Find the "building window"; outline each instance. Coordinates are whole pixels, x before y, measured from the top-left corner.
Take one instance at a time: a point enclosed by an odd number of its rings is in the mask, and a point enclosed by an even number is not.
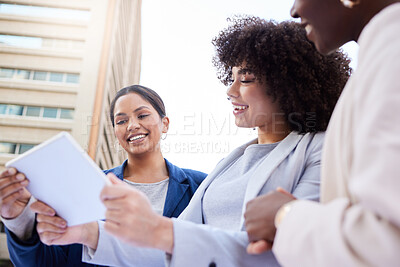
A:
[[[84,41],[61,39],[56,39],[37,37],[10,35],[0,34],[0,45],[14,47],[34,49],[41,49],[64,50],[79,51],[83,50],[84,45]]]
[[[16,148],[16,144],[14,143],[0,142],[0,153],[11,154],[15,154]]]
[[[15,143],[5,142],[0,142],[0,153],[7,154],[20,154],[24,153],[29,150],[35,146],[34,144]]]
[[[0,4],[0,13],[5,14],[25,16],[38,17],[43,17],[61,19],[79,20],[84,21],[89,21],[90,17],[90,11],[82,10],[69,9],[34,6],[23,5],[13,4]]]
[[[26,114],[25,114],[26,116],[39,117],[40,115],[41,108],[40,107],[28,106],[26,108]]]
[[[73,83],[78,84],[79,82],[79,75],[77,74],[67,74],[66,81],[68,83]]]
[[[50,74],[50,78],[49,81],[56,82],[63,82],[63,80],[64,74],[62,73],[51,72]]]
[[[33,77],[34,80],[46,81],[47,76],[47,72],[37,71],[35,71]]]
[[[71,109],[60,109],[60,118],[63,119],[73,119],[73,115],[74,111]]]
[[[24,70],[17,70],[16,75],[15,73],[15,78],[18,79],[29,79],[30,77],[30,71]]]
[[[26,152],[35,146],[32,144],[20,144],[19,147],[18,154],[22,154]]]
[[[4,104],[0,104],[0,114],[6,114],[8,105]]]
[[[43,108],[43,117],[46,118],[57,118],[57,113],[58,109],[56,108]]]
[[[8,114],[11,115],[17,115],[21,116],[23,112],[23,106],[17,105],[8,105]]]
[[[28,48],[35,48],[37,49],[42,47],[41,42],[42,42],[41,38],[33,37],[21,36],[9,35],[5,35],[1,34],[0,37],[0,43],[7,46],[17,47]]]
[[[14,69],[9,69],[1,68],[0,71],[0,78],[13,78],[14,73]]]
[[[66,83],[71,84],[79,84],[80,75],[75,73],[71,73],[49,72],[42,71],[26,70],[16,69],[0,68],[0,78],[20,80],[32,80],[44,82]]]
[[[19,116],[34,117],[56,119],[63,119],[72,120],[74,116],[74,109],[54,108],[48,107],[26,106],[18,105],[4,104],[0,104],[0,115],[10,115]]]

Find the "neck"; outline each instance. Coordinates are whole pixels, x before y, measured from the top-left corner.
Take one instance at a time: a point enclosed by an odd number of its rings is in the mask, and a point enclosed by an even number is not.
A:
[[[146,153],[139,155],[128,155],[128,161],[126,166],[124,170],[124,179],[134,182],[139,183],[155,183],[164,180],[169,176],[165,161],[160,151],[158,150],[152,153]]]
[[[400,0],[379,0],[381,1],[375,0],[362,0],[359,7],[361,13],[363,14],[362,17],[359,21],[358,31],[356,32],[356,36],[355,40],[357,41],[362,31],[372,18],[385,8],[392,4],[400,2]]]
[[[281,125],[275,125],[275,127],[271,129],[268,129],[258,128],[258,144],[270,144],[278,142],[284,139],[290,132],[290,130],[287,124],[283,124]]]

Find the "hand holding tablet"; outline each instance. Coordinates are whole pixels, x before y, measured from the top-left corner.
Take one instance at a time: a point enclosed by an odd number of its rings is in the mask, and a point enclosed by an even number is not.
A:
[[[109,183],[107,177],[79,145],[75,141],[69,133],[62,132],[25,153],[14,159],[6,163],[6,167],[14,167],[26,175],[30,182],[27,188],[34,197],[54,208],[58,215],[66,220],[70,226],[96,221],[105,217],[105,208],[99,197],[101,191],[105,184]]]

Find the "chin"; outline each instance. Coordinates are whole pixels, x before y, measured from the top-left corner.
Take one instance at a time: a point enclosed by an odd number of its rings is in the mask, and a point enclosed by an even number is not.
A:
[[[332,47],[332,45],[328,45],[325,43],[321,41],[317,41],[314,43],[316,48],[318,52],[324,55],[328,55],[336,51],[338,47]]]
[[[235,123],[238,128],[254,128],[257,126],[252,126],[246,123],[242,122],[237,122]]]

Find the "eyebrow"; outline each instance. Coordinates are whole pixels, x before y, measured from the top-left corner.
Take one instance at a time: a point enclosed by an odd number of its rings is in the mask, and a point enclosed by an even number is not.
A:
[[[139,107],[132,112],[135,113],[141,110],[146,109],[150,110],[150,108],[146,106],[141,106]],[[124,113],[116,113],[114,117],[122,116],[126,116],[128,114]]]

